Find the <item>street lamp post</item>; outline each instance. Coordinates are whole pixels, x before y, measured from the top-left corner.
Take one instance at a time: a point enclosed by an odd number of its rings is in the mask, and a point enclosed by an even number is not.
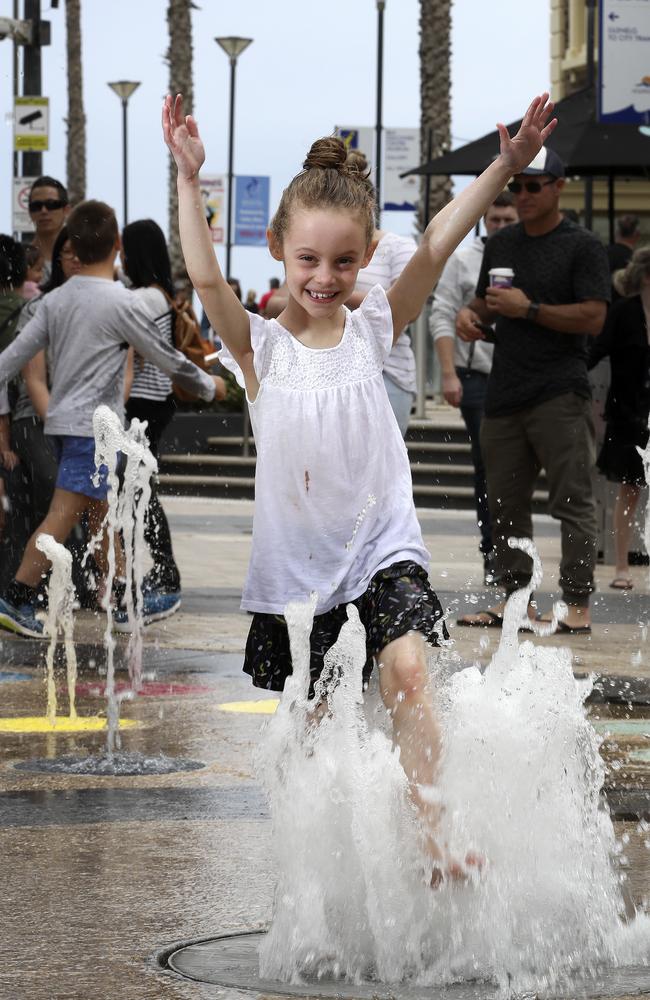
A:
[[[237,58],[251,43],[253,39],[230,36],[214,38],[216,42],[229,57],[231,70],[230,83],[229,128],[228,192],[227,199],[226,261],[226,278],[231,277],[230,268],[231,260],[232,236],[233,174],[234,142],[235,79]]]
[[[375,126],[376,136],[375,159],[375,185],[377,205],[377,224],[380,225],[381,211],[381,175],[382,153],[382,131],[383,127],[382,118],[383,94],[383,53],[385,0],[376,0],[377,12],[377,73],[376,96],[376,122]]]
[[[121,99],[122,109],[123,143],[123,225],[126,225],[128,221],[128,166],[127,143],[127,109],[128,101],[130,97],[140,84],[140,82],[126,81],[119,81],[107,84],[117,95]]]

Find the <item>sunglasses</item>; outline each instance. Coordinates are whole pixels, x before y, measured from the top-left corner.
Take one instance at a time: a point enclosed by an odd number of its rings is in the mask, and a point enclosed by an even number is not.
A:
[[[34,200],[29,202],[29,213],[35,213],[45,209],[48,211],[52,211],[64,208],[67,203],[65,200],[59,199],[46,199],[42,200]]]
[[[544,186],[547,186],[555,183],[556,178],[553,178],[545,182],[533,181],[528,181],[524,183],[516,181],[511,182],[506,186],[510,192],[514,194],[519,194],[525,189],[527,193],[535,194],[540,192]]]

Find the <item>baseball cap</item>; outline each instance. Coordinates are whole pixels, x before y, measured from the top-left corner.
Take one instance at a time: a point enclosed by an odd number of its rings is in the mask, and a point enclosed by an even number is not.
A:
[[[557,178],[563,178],[565,175],[565,168],[563,163],[559,156],[551,149],[543,146],[529,165],[523,170],[518,172],[525,175],[542,175],[546,174],[551,175]]]

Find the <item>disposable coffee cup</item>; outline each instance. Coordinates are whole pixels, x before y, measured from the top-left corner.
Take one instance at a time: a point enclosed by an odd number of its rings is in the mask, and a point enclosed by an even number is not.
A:
[[[514,277],[514,271],[510,268],[493,268],[489,270],[490,287],[506,287],[508,288],[512,286]]]

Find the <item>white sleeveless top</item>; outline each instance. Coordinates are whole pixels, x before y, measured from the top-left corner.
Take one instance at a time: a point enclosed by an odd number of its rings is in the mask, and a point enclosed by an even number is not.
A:
[[[362,595],[378,570],[407,559],[427,568],[429,559],[414,508],[407,451],[391,408],[381,373],[392,346],[392,317],[384,290],[376,285],[356,311],[347,311],[341,343],[329,349],[309,349],[276,321],[249,315],[255,369],[260,386],[256,400],[249,403],[257,456],[252,552],[241,607],[249,611],[282,614],[287,602],[308,600],[311,591],[318,594],[317,615]],[[219,358],[244,387],[243,373],[225,347]]]

